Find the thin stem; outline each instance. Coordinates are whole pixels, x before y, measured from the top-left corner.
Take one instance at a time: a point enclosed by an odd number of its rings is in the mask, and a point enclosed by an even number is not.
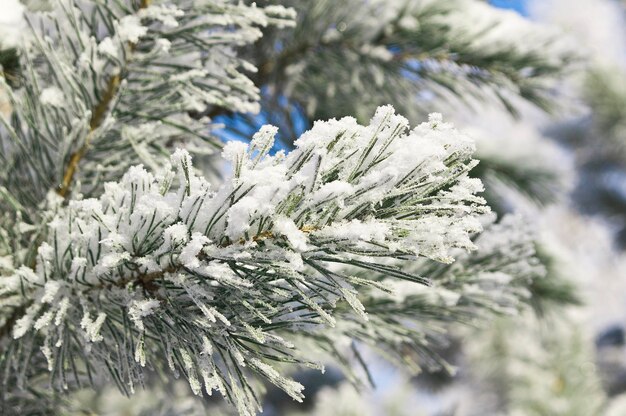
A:
[[[110,78],[102,98],[93,111],[90,123],[90,131],[85,140],[84,144],[75,152],[71,156],[64,173],[62,183],[57,191],[59,195],[65,198],[69,193],[74,176],[80,162],[86,153],[95,130],[102,125],[105,118],[108,107],[118,91],[121,80],[120,75],[116,75]]]
[[[64,171],[63,179],[61,185],[57,188],[57,193],[65,199],[69,194],[74,177],[80,162],[86,154],[95,131],[100,127],[106,118],[108,108],[119,90],[122,78],[118,73],[109,79],[101,100],[97,104],[93,109],[90,121],[90,130],[83,145],[75,152],[71,155],[67,166]],[[150,0],[142,0],[138,9],[144,9],[150,5]],[[134,51],[136,46],[133,42],[128,44],[130,52]]]

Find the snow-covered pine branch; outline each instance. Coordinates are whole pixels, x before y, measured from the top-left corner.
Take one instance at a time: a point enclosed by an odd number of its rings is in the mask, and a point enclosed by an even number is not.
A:
[[[346,365],[358,351],[354,341],[366,345],[409,372],[453,370],[439,354],[457,333],[459,325],[486,326],[498,315],[515,315],[533,301],[532,287],[547,278],[545,266],[540,263],[535,250],[535,232],[522,216],[508,215],[495,224],[493,216],[482,218],[489,221],[484,230],[475,240],[477,249],[471,252],[456,250],[454,263],[441,263],[423,259],[403,264],[397,261],[390,263],[402,266],[406,273],[427,277],[432,286],[415,285],[409,281],[389,278],[380,272],[376,279],[383,291],[375,287],[364,287],[359,290],[359,298],[368,316],[368,320],[356,320],[351,317],[353,313],[347,304],[339,305],[335,311],[337,326],[319,333],[303,334],[303,338],[310,336],[316,340],[308,348],[322,360],[341,366],[343,372],[355,384],[360,383],[359,370]],[[373,277],[370,270],[351,270],[354,276],[365,281]]]
[[[205,152],[219,148],[217,141],[209,135],[206,117],[190,117],[190,112],[201,113],[209,106],[244,112],[257,110],[258,89],[242,71],[254,72],[256,68],[236,55],[235,48],[255,42],[262,34],[260,28],[269,25],[285,26],[293,23],[293,12],[279,6],[258,7],[229,0],[183,0],[171,5],[168,1],[134,0],[112,1],[56,0],[50,12],[29,14],[27,18],[31,29],[27,43],[21,49],[23,70],[22,88],[11,96],[12,120],[3,119],[1,163],[6,166],[2,170],[2,179],[11,193],[24,203],[37,205],[52,188],[67,197],[74,189],[76,182],[82,183],[82,192],[100,192],[102,183],[108,180],[117,180],[132,164],[143,163],[152,167],[159,166],[173,144],[185,138],[188,148]]]
[[[478,216],[488,210],[476,192],[483,190],[480,181],[468,177],[474,143],[436,115],[407,134],[408,122],[389,107],[380,107],[367,127],[350,118],[319,122],[296,142],[296,149],[287,155],[268,156],[276,130],[268,125],[255,135],[250,145],[231,141],[222,153],[232,164],[232,177],[216,190],[194,172],[189,154],[179,149],[172,157],[173,170],[152,175],[140,166],[132,167],[119,183],[107,183],[101,198],[70,201],[48,225],[48,239],[39,247],[35,269],[22,265],[0,281],[3,329],[13,335],[1,367],[22,369],[28,364],[33,345],[39,345],[48,362],[53,387],[61,389],[106,372],[124,392],[142,381],[143,367],[185,375],[196,394],[218,390],[243,414],[252,415],[259,409],[258,386],[251,374],[272,382],[296,399],[302,398],[301,386],[282,375],[272,366],[277,363],[297,363],[315,366],[297,344],[297,336],[337,325],[334,309],[345,302],[352,307],[352,319],[367,320],[367,312],[357,298],[364,287],[380,285],[381,276],[427,285],[429,279],[399,267],[422,257],[449,264],[454,248],[473,249],[471,236],[482,228]],[[340,265],[371,272],[361,277],[346,273]],[[180,185],[171,187],[175,177]]]
[[[311,120],[324,119],[341,115],[351,115],[365,121],[376,106],[390,102],[411,120],[417,120],[447,101],[475,104],[485,99],[499,102],[512,112],[516,112],[521,101],[525,100],[547,110],[554,103],[553,86],[564,70],[564,65],[573,60],[574,54],[550,28],[523,18],[515,13],[496,8],[479,0],[370,0],[318,0],[314,7],[304,1],[280,0],[279,4],[297,9],[297,23],[292,30],[270,31],[249,51],[250,60],[260,69],[252,78],[259,85],[268,85],[271,96],[264,102],[270,114],[281,109],[277,97],[284,95],[303,108]],[[259,4],[276,2],[263,0]]]
[[[352,114],[360,121],[366,121],[376,106],[389,102],[412,123],[423,119],[425,112],[440,111],[458,123],[465,119],[474,127],[483,126],[477,146],[481,163],[475,173],[486,185],[487,192],[484,196],[495,211],[506,212],[504,199],[515,189],[539,203],[551,202],[562,196],[570,175],[567,159],[556,163],[541,161],[545,157],[554,157],[558,150],[525,124],[508,114],[528,107],[526,101],[548,110],[556,108],[555,82],[567,72],[576,52],[549,27],[477,0],[375,0],[364,3],[360,0],[319,0],[314,8],[304,1],[280,0],[281,4],[295,8],[298,12],[296,27],[283,30],[268,30],[255,46],[245,49],[245,56],[260,69],[251,77],[257,85],[264,86],[261,101],[261,117],[238,114],[227,119],[228,135],[244,138],[264,122],[280,126],[280,141],[289,146],[306,127],[307,121]],[[501,141],[510,146],[518,145],[516,151],[502,152]],[[537,150],[544,156],[537,159]]]
[[[365,382],[371,349],[364,348],[364,344],[408,370],[452,368],[436,353],[446,347],[459,333],[469,335],[467,324],[484,327],[480,329],[473,327],[471,331],[481,331],[494,324],[493,310],[507,314],[517,312],[522,302],[528,300],[528,288],[535,282],[547,280],[543,266],[538,263],[534,249],[534,231],[521,216],[507,216],[497,223],[488,224],[476,240],[477,249],[470,252],[460,250],[455,255],[455,262],[450,264],[436,263],[423,258],[405,266],[411,272],[431,279],[432,287],[380,276],[380,285],[391,293],[363,286],[359,287],[359,298],[367,312],[368,320],[356,319],[352,309],[347,302],[338,303],[333,312],[338,324],[333,328],[325,327],[323,331],[299,332],[293,343],[306,350],[307,357],[341,369],[349,384],[359,385]],[[159,411],[169,414],[227,414],[224,404],[214,403],[207,409],[203,407],[203,401],[191,401],[185,390],[168,388],[171,384],[148,379],[147,390],[127,399],[109,389],[94,393],[97,399],[83,394],[71,394],[62,409],[67,413],[86,408],[97,414],[112,414],[127,409],[134,414],[149,414]],[[275,414],[288,414],[292,405],[283,401],[270,399],[268,403]],[[358,402],[378,401],[376,393],[366,392],[368,386],[364,386]],[[323,398],[317,394],[311,398],[309,390],[305,390],[308,403],[319,403]],[[372,272],[353,270],[356,277],[368,273],[371,280]],[[116,411],[109,407],[110,401],[116,402]]]

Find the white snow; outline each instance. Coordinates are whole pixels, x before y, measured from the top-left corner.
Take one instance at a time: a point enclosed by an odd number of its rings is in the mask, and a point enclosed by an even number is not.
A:
[[[0,49],[9,48],[18,46],[21,41],[24,37],[26,26],[23,16],[25,9],[24,5],[18,0],[3,0],[2,6],[2,13],[0,13]]]
[[[44,288],[44,294],[40,300],[43,303],[52,303],[54,300],[62,285],[60,281],[54,280],[50,280],[45,283]]]
[[[90,313],[87,310],[84,314],[80,324],[82,329],[84,330],[88,340],[91,342],[96,342],[101,341],[104,339],[100,332],[102,326],[106,318],[106,314],[102,312],[98,313],[98,314],[95,320],[92,320]]]
[[[141,300],[136,300],[132,301],[129,305],[128,313],[129,317],[140,331],[144,331],[145,329],[143,321],[143,317],[144,318],[151,315],[159,308],[160,304],[159,300],[153,299],[145,299]]]
[[[308,247],[308,240],[306,234],[299,229],[295,223],[291,219],[284,217],[278,217],[274,222],[274,229],[280,234],[284,235],[290,243],[293,248],[298,251],[305,251]]]
[[[186,12],[172,5],[150,5],[149,7],[142,9],[138,12],[138,16],[142,19],[152,19],[160,21],[165,27],[171,28],[178,27],[179,24],[176,18],[184,16]]]
[[[148,28],[142,25],[139,17],[134,15],[128,15],[121,18],[118,25],[117,34],[122,42],[126,42],[137,43],[139,40],[139,38],[147,34]]]
[[[117,56],[119,52],[111,37],[105,37],[98,45],[98,51],[103,54],[108,55],[115,57]]]
[[[350,220],[352,221],[337,224],[332,227],[327,227],[316,233],[316,235],[349,240],[377,241],[379,242],[384,241],[391,231],[389,225],[383,222],[370,220],[366,222],[363,222],[359,220]]]
[[[191,238],[189,242],[182,250],[179,256],[179,261],[188,268],[192,269],[196,268],[200,266],[200,261],[197,256],[205,245],[211,241],[207,237],[199,233],[194,233]]]
[[[66,104],[64,95],[61,90],[56,87],[49,87],[42,90],[40,97],[41,104],[48,105],[54,107],[62,107]]]

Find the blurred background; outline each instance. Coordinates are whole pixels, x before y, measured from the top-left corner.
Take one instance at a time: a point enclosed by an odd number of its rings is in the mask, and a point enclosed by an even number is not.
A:
[[[376,354],[363,350],[372,382],[357,389],[340,369],[328,368],[325,374],[306,370],[293,376],[306,387],[307,397],[303,404],[297,404],[280,392],[270,389],[264,405],[266,415],[626,415],[626,144],[626,0],[377,1],[359,0],[316,1],[280,0],[261,4],[279,3],[298,9],[298,23],[294,29],[270,29],[256,45],[240,52],[260,70],[250,77],[262,91],[260,114],[233,114],[215,108],[197,116],[209,116],[217,126],[213,131],[223,140],[249,140],[262,124],[271,123],[281,128],[275,150],[290,150],[295,139],[318,119],[353,115],[365,122],[378,105],[391,103],[415,125],[435,110],[477,139],[480,164],[475,172],[486,184],[486,197],[499,217],[512,212],[524,218],[536,235],[535,245],[551,279],[544,286],[532,288],[532,308],[516,316],[504,316],[487,325],[453,326],[436,347],[448,365],[410,377]],[[162,398],[145,391],[129,401],[112,391],[78,393],[77,403],[90,403],[94,414],[206,414],[188,395],[184,383],[164,386]],[[46,9],[46,1],[0,0],[1,63],[8,80],[21,69],[12,46],[24,29],[23,9]],[[211,414],[230,414],[217,400],[208,399]],[[5,102],[0,94],[0,111],[9,111]]]

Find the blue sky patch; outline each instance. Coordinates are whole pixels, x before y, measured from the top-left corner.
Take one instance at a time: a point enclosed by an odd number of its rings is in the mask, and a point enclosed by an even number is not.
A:
[[[496,7],[514,10],[523,16],[528,16],[527,0],[491,0],[490,3]]]

